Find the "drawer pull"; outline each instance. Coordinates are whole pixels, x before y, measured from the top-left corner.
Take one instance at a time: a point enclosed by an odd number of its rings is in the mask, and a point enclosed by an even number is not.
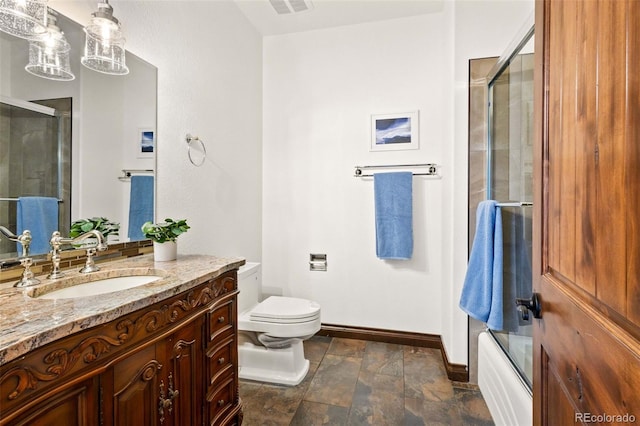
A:
[[[218,359],[218,363],[221,364],[223,364],[225,362],[225,358],[223,357],[222,357]]]
[[[222,398],[221,400],[218,400],[217,403],[218,406],[221,407],[225,404],[225,402]]]
[[[218,316],[218,322],[221,323],[225,322],[225,318],[224,316],[220,316],[219,318]]]

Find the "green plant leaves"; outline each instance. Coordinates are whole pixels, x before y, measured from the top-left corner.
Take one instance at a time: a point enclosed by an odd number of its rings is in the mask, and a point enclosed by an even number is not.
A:
[[[141,230],[145,237],[159,243],[162,243],[170,241],[175,241],[178,237],[180,235],[186,232],[190,227],[187,223],[186,219],[175,220],[167,217],[162,223],[157,223],[147,222],[142,225]]]
[[[92,217],[94,218],[81,219],[74,221],[71,225],[69,236],[73,238],[92,230],[95,229],[101,232],[105,237],[110,234],[115,235],[119,235],[120,223],[112,222],[103,217]]]

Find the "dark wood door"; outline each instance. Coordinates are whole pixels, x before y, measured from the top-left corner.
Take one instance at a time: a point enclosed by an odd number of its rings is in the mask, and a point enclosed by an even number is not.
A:
[[[164,367],[162,359],[156,355],[157,346],[151,345],[127,357],[113,365],[106,373],[102,375],[103,396],[101,408],[104,424],[123,426],[144,426],[161,425],[160,421],[163,411],[159,410],[160,386]]]
[[[168,402],[165,412],[166,420],[164,424],[168,426],[175,425],[182,425],[186,426],[202,424],[204,393],[203,372],[203,338],[204,334],[202,317],[198,317],[191,324],[182,328],[162,342],[163,351],[167,351],[167,368],[163,375],[162,398]]]
[[[89,426],[99,424],[99,408],[97,403],[99,391],[99,382],[97,376],[93,377],[59,389],[53,394],[31,407],[22,415],[7,424],[15,426],[56,426],[63,423],[67,426]]]
[[[640,71],[640,0],[536,0],[536,112],[534,248],[534,291],[540,295],[543,316],[534,325],[534,423],[546,425],[640,422]]]

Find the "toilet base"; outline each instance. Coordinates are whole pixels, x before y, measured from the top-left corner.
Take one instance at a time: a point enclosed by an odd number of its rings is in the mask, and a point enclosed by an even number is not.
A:
[[[304,358],[304,352],[302,340],[299,340],[287,348],[281,349],[270,349],[247,342],[241,343],[238,347],[239,369],[239,378],[244,379],[294,386],[300,383],[305,377],[309,369],[309,361]]]

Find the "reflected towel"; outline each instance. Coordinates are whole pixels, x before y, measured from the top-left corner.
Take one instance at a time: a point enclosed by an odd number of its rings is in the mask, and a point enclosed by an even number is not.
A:
[[[17,205],[17,234],[21,234],[26,229],[30,231],[32,236],[29,253],[31,255],[48,253],[50,250],[50,246],[49,242],[54,231],[58,230],[58,199],[50,197],[19,197]],[[22,249],[19,244],[19,251]]]
[[[503,250],[501,213],[496,201],[488,200],[479,203],[476,215],[476,230],[459,305],[468,315],[487,324],[488,328],[495,330],[502,330],[503,326]]]
[[[154,176],[131,176],[131,183],[129,213],[129,217],[128,238],[133,241],[144,239],[144,235],[141,230],[142,225],[148,221],[153,221],[154,195]]]
[[[532,272],[529,252],[531,247],[531,237],[527,238],[527,230],[531,229],[531,220],[530,216],[532,209],[528,208],[517,208],[513,209],[502,209],[503,239],[503,282],[503,331],[517,332],[520,325],[531,324],[531,319],[524,321],[520,318],[515,300],[519,298],[531,299],[532,293]]]
[[[412,220],[412,180],[413,174],[409,172],[396,172],[392,173],[374,173],[375,214],[376,236],[376,256],[381,259],[399,259],[406,260],[411,258],[413,249]]]

